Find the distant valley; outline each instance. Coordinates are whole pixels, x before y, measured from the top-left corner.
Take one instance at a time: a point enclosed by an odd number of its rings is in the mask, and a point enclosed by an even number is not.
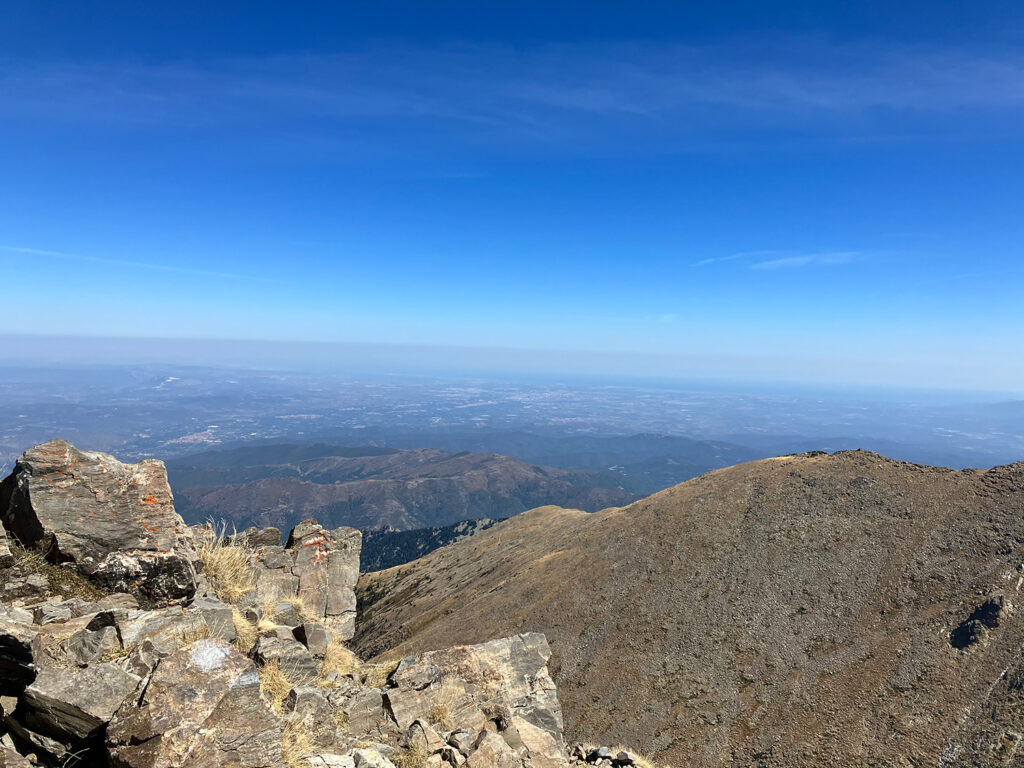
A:
[[[569,470],[529,464],[507,456],[489,453],[451,452],[434,448],[405,450],[393,448],[287,444],[256,446],[201,453],[167,462],[177,510],[191,523],[213,518],[240,529],[252,525],[288,528],[303,519],[315,518],[328,527],[389,528],[405,530],[447,525],[475,518],[503,519],[534,507],[553,503],[589,511],[629,504],[641,495],[624,488],[619,475],[588,470]]]

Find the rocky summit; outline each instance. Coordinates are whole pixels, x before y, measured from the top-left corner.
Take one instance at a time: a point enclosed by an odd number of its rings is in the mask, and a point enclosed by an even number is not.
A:
[[[366,664],[344,645],[355,630],[355,596],[361,537],[353,528],[325,529],[312,520],[299,523],[283,541],[278,529],[252,529],[228,535],[210,525],[188,527],[176,514],[162,463],[151,460],[126,465],[106,454],[79,450],[61,440],[26,451],[3,484],[2,595],[0,618],[0,766],[108,766],[114,768],[491,768],[559,768],[575,763],[611,766],[643,765],[640,758],[564,744],[558,692],[548,670],[549,647],[543,634],[527,633]]]
[[[653,754],[658,764],[699,768],[817,768],[821,766],[1014,766],[1024,764],[1024,613],[1024,464],[960,471],[907,464],[867,452],[811,453],[749,463],[710,473],[628,506],[589,513],[552,507],[534,509],[390,570],[359,575],[360,532],[303,521],[283,536],[275,527],[229,532],[209,524],[189,527],[178,517],[161,463],[149,460],[132,465],[55,440],[27,451],[3,483],[0,614],[0,766],[127,768],[653,768],[633,746]]]

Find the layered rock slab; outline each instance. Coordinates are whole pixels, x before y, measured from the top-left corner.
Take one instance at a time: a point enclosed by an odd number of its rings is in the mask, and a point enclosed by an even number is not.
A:
[[[197,556],[189,528],[175,511],[164,463],[150,458],[128,465],[103,452],[79,450],[65,440],[53,440],[29,449],[19,458],[11,475],[0,484],[0,516],[7,531],[26,547],[39,549],[53,562],[70,563],[91,579],[111,591],[130,592],[155,603],[163,604],[189,598],[195,591],[195,563]]]
[[[137,706],[121,708],[107,729],[107,742],[113,768],[169,768],[186,765],[209,768],[277,768],[283,766],[281,755],[282,722],[276,718],[260,695],[259,678],[254,664],[231,646],[219,640],[201,640],[190,646],[175,652],[159,663]]]

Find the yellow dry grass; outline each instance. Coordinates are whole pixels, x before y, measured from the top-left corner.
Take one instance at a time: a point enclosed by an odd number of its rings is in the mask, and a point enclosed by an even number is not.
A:
[[[318,686],[323,687],[330,687],[331,683],[327,679],[328,675],[335,671],[342,676],[350,674],[360,667],[361,662],[358,657],[338,640],[332,640],[327,647],[324,658],[320,664]]]
[[[449,731],[455,729],[455,709],[462,694],[458,687],[446,680],[442,683],[435,697],[427,718],[429,723],[436,726],[445,731]]]
[[[275,659],[261,665],[258,669],[260,688],[261,692],[267,700],[275,713],[280,717],[283,713],[283,703],[294,685],[281,669],[279,662]]]
[[[236,635],[233,643],[238,650],[243,653],[248,653],[255,644],[258,634],[257,627],[253,624],[249,622],[238,608],[233,608],[232,615],[232,620]]]
[[[255,590],[256,586],[254,573],[251,566],[248,552],[243,548],[224,544],[223,538],[219,537],[214,541],[204,543],[200,548],[200,557],[203,562],[204,570],[218,598],[223,602],[234,605],[246,594]]]
[[[181,637],[183,646],[187,647],[202,639],[208,639],[210,636],[210,627],[204,622],[184,631]]]
[[[305,768],[308,764],[305,758],[315,751],[315,747],[313,743],[307,726],[301,718],[295,718],[286,723],[282,735],[282,758],[285,764],[291,768]]]

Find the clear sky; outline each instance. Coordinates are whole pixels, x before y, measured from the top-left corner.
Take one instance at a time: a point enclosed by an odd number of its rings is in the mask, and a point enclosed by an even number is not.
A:
[[[583,351],[592,360],[692,360],[694,375],[817,378],[1024,390],[1024,3],[1017,2],[541,2],[275,3],[259,2],[91,3],[6,0],[0,7],[0,261],[5,273],[0,333],[324,341]]]

